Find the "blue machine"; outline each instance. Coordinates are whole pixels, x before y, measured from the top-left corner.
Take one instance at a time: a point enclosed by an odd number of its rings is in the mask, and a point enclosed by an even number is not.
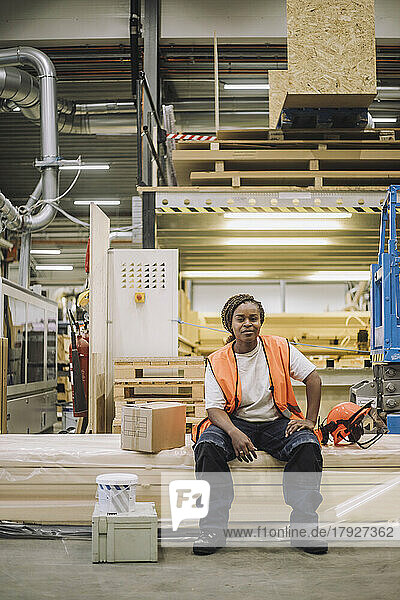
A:
[[[382,209],[378,263],[371,265],[371,352],[373,364],[375,390],[378,410],[385,415],[396,412],[400,414],[400,303],[399,256],[397,246],[396,212],[400,205],[400,185],[391,185],[386,196]]]
[[[400,303],[399,256],[397,246],[396,217],[396,210],[400,205],[400,185],[391,185],[389,189],[382,209],[378,263],[371,265],[371,355],[374,363],[393,362],[400,362]],[[385,251],[387,233],[388,233],[387,246],[387,251]]]

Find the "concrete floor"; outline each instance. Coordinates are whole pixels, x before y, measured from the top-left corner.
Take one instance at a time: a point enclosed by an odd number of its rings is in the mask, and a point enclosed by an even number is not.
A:
[[[320,557],[307,555],[293,549],[225,549],[212,556],[196,557],[187,549],[166,548],[160,549],[159,563],[109,564],[91,564],[91,541],[67,540],[34,540],[0,539],[0,600],[7,600],[65,600],[125,600],[162,600],[167,598],[217,600],[222,598],[246,600],[266,598],[273,600],[346,600],[353,597],[362,600],[391,600],[398,596],[400,585],[400,549],[378,548],[359,549],[349,548],[333,548],[327,555]]]

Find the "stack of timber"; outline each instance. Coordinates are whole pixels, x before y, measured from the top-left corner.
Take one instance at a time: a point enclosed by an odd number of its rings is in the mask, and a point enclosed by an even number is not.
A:
[[[326,359],[332,359],[336,362],[333,366],[362,367],[368,355],[352,356],[355,352],[346,352],[346,350],[368,350],[368,342],[363,342],[362,348],[359,341],[359,332],[369,332],[370,315],[369,311],[357,311],[351,312],[341,311],[343,312],[307,313],[277,313],[267,315],[261,330],[262,335],[278,335],[298,344],[299,350],[314,360],[326,361]],[[229,334],[223,328],[220,315],[213,313],[203,313],[206,326],[213,329],[201,329],[199,350],[203,356],[207,356],[212,352],[223,345]],[[325,362],[315,363],[322,367],[326,366]]]
[[[324,108],[368,108],[376,94],[376,61],[375,36],[374,0],[337,0],[333,4],[322,0],[287,0],[287,29],[288,67],[287,71],[269,71],[270,95],[269,115],[271,127],[277,127],[282,108],[301,108],[305,107]]]
[[[153,455],[121,450],[119,436],[106,434],[62,436],[44,434],[39,437],[27,435],[14,435],[0,436],[0,513],[3,520],[49,524],[90,524],[95,501],[97,475],[107,472],[129,473],[134,472],[138,475],[137,498],[140,502],[155,502],[158,514],[164,519],[169,517],[169,501],[168,486],[169,480],[194,478],[194,461],[193,452],[189,439],[186,446]],[[371,517],[376,521],[397,520],[400,486],[394,485],[387,489],[382,503],[382,494],[373,493],[379,484],[392,481],[400,475],[400,435],[385,435],[367,451],[355,445],[337,448],[330,446],[322,448],[324,463],[322,486],[323,502],[319,509],[322,523],[324,513],[363,494],[364,502],[353,502],[355,509],[338,518],[342,521],[364,523]],[[246,520],[260,522],[282,521],[288,519],[290,510],[283,502],[281,481],[284,464],[264,452],[257,452],[258,458],[249,464],[235,460],[230,463],[235,487],[235,498],[231,511],[231,522]],[[337,520],[330,514],[329,522]]]
[[[205,366],[203,357],[178,357],[146,358],[130,358],[118,359],[114,361],[114,387],[113,394],[115,406],[115,416],[112,427],[112,433],[121,433],[121,422],[122,406],[127,403],[144,403],[158,401],[180,402],[186,405],[186,415],[187,431],[191,432],[192,425],[198,423],[206,416],[204,400],[204,380]]]
[[[179,187],[195,186],[200,189],[234,191],[283,191],[309,190],[338,191],[385,191],[389,185],[400,181],[400,129],[358,130],[353,129],[333,130],[281,130],[262,129],[248,130],[219,131],[216,142],[180,142],[172,154]]]

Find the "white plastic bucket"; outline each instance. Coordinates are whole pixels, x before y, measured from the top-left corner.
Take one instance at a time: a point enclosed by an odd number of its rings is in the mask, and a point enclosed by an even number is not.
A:
[[[103,474],[96,477],[97,489],[97,496],[99,504],[99,508],[101,512],[111,514],[121,514],[130,512],[135,510],[136,492],[136,487],[138,480],[138,476],[134,474],[114,473]]]

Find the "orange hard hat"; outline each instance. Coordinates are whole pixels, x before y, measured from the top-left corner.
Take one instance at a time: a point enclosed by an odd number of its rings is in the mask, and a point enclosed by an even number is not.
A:
[[[327,444],[331,434],[335,447],[343,442],[358,443],[364,432],[362,424],[363,419],[371,411],[371,402],[361,407],[352,402],[343,402],[331,409],[326,419],[326,424],[322,424],[318,429],[316,433],[319,440],[322,444]]]

